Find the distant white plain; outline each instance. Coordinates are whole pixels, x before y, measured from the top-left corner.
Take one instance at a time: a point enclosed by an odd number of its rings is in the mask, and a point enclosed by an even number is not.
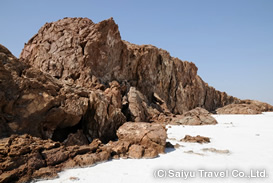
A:
[[[95,165],[91,167],[72,169],[59,173],[59,178],[52,180],[47,180],[39,181],[39,183],[86,183],[90,182],[99,183],[144,183],[173,182],[180,182],[202,183],[219,182],[224,183],[251,182],[255,183],[258,182],[273,183],[273,113],[268,112],[260,115],[213,115],[219,124],[211,126],[167,126],[168,130],[168,141],[174,144],[178,143],[183,146],[175,150],[173,149],[166,149],[166,154],[161,154],[158,158],[152,159],[139,159],[141,160],[129,159],[113,160]],[[211,143],[205,144],[187,143],[178,141],[186,135],[199,135],[211,138]],[[191,171],[196,173],[194,178],[187,178],[183,177],[177,178],[160,178],[154,176],[164,176],[169,174],[163,174],[169,171],[174,172],[187,172]],[[246,177],[240,178],[235,178],[237,171],[243,172],[246,176],[250,175],[251,169],[255,174],[256,170],[262,171],[265,170],[267,178],[250,178]],[[201,177],[199,170],[204,170],[216,173],[220,171],[230,173],[224,178],[208,178]],[[230,150],[229,154],[223,154],[212,152],[204,152],[202,148],[214,148],[218,150]],[[194,153],[184,153],[191,150]]]

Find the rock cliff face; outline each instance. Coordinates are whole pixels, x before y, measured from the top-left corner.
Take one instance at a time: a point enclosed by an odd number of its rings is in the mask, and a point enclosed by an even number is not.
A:
[[[134,87],[147,97],[148,104],[152,103],[154,93],[164,100],[169,110],[176,114],[181,114],[196,107],[203,107],[210,111],[222,106],[239,101],[239,100],[222,92],[220,92],[209,86],[197,74],[197,68],[194,64],[171,57],[168,52],[150,45],[135,45],[121,40],[120,34],[117,25],[112,18],[96,24],[86,18],[66,18],[55,22],[45,24],[39,31],[25,46],[20,56],[21,60],[62,81],[75,86],[91,88],[100,84],[107,86],[110,82],[115,80],[121,83],[125,83],[129,86]]]
[[[38,137],[49,138],[60,141],[65,140],[69,133],[77,132],[77,129],[83,129],[90,142],[95,138],[99,138],[103,141],[107,141],[116,137],[116,129],[127,120],[121,111],[121,105],[116,101],[120,96],[119,92],[114,91],[120,86],[116,83],[110,84],[110,88],[104,92],[100,90],[87,90],[84,88],[78,88],[75,86],[71,86],[64,83],[46,73],[42,72],[38,69],[18,61],[6,48],[0,45],[0,126],[0,137],[10,136],[12,134],[22,134],[27,133]]]

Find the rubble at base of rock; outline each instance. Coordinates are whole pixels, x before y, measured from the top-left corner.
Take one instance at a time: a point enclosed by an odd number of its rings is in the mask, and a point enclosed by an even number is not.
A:
[[[112,158],[152,158],[157,157],[159,153],[164,153],[165,149],[165,144],[167,136],[165,128],[161,125],[157,124],[141,123],[126,123],[118,129],[119,140],[114,142],[111,141],[104,145],[100,140],[96,139],[91,143],[87,145],[79,145],[67,146],[63,143],[55,142],[51,140],[43,140],[39,138],[28,135],[14,135],[8,138],[0,139],[0,172],[1,170],[0,182],[25,182],[37,178],[51,178],[56,176],[59,171],[69,168],[90,166],[100,162],[106,161]]]

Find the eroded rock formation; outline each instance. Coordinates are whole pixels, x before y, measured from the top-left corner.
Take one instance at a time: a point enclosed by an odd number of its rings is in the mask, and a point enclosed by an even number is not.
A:
[[[217,114],[260,114],[265,111],[273,111],[273,106],[269,105],[269,104],[258,101],[252,100],[240,100],[242,101],[238,104],[230,104],[226,106],[219,108],[216,110]]]
[[[211,114],[206,110],[202,108],[198,107],[194,109],[184,113],[183,115],[178,115],[175,117],[173,117],[170,123],[170,124],[179,125],[213,125],[217,124],[217,122],[215,118],[211,116]]]
[[[162,125],[145,123],[126,123],[120,127],[117,135],[121,138],[117,141],[104,144],[99,140],[95,139],[89,144],[88,142],[86,145],[80,144],[71,144],[56,142],[49,139],[46,140],[28,135],[12,135],[12,137],[0,139],[0,183],[23,182],[27,182],[36,178],[41,178],[56,177],[58,172],[65,169],[75,167],[81,167],[93,165],[99,162],[105,161],[111,158],[143,158],[153,158],[164,152],[166,140],[166,130]],[[79,136],[80,132],[77,132],[75,136]]]
[[[219,107],[238,101],[239,100],[222,92],[220,92],[209,86],[197,75],[197,67],[192,63],[174,58],[166,51],[150,45],[136,45],[121,40],[120,34],[117,25],[112,18],[96,24],[86,18],[66,18],[55,22],[45,24],[39,31],[25,46],[20,56],[21,60],[62,81],[77,86],[90,88],[102,84],[108,85],[111,81],[115,80],[120,83],[125,82],[134,87],[146,97],[149,105],[153,100],[153,94],[155,93],[166,102],[168,109],[175,114],[180,114],[196,107],[203,107],[210,111],[214,110]]]
[[[0,136],[3,137],[13,134],[22,134],[27,133],[39,137],[52,139],[62,141],[66,139],[69,133],[77,131],[77,129],[82,129],[90,142],[93,138],[98,138],[106,142],[112,139],[116,138],[116,129],[127,120],[121,111],[121,104],[117,104],[115,100],[121,97],[120,94],[115,92],[115,87],[109,89],[106,95],[104,91],[98,90],[89,90],[68,85],[55,78],[50,75],[19,61],[4,47],[0,45],[0,97],[0,127]]]

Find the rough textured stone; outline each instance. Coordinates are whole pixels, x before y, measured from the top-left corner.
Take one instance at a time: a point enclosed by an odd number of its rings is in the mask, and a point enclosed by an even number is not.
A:
[[[105,142],[110,140],[116,138],[116,129],[126,121],[126,118],[121,111],[121,95],[119,89],[119,84],[114,81],[107,93],[100,90],[95,91],[68,85],[67,82],[63,82],[24,63],[20,62],[4,47],[0,44],[0,102],[1,107],[0,114],[0,137],[6,137],[12,134],[20,134],[27,133],[38,137],[47,138],[51,138],[55,140],[62,141],[66,139],[69,134],[73,132],[76,128],[83,129],[83,136],[86,136],[90,142],[95,138],[99,138]]]
[[[89,144],[89,143],[85,135],[84,135],[82,130],[77,130],[77,132],[75,133],[70,133],[67,138],[63,143],[67,146],[81,145],[85,145]]]
[[[231,152],[228,150],[220,150],[213,148],[203,148],[202,151],[207,152],[211,152],[221,154],[228,154]]]
[[[212,125],[217,124],[217,123],[216,119],[212,117],[208,111],[202,108],[198,107],[194,109],[185,113],[182,115],[177,115],[176,117],[172,118],[171,124],[188,125]]]
[[[166,139],[167,138],[166,131],[165,127],[159,124],[152,124],[140,122],[127,122],[118,129],[117,134],[119,140],[126,141],[132,144],[142,145],[145,149],[149,148],[153,148],[157,151],[157,155],[159,153],[164,153],[165,149]]]
[[[221,108],[219,108],[216,110],[217,114],[260,114],[265,111],[273,111],[273,106],[269,105],[269,104],[253,100],[243,100],[239,102],[241,103],[239,104],[230,104]]]
[[[111,102],[111,99],[109,102],[109,98],[106,97],[104,93],[100,91],[96,91],[91,93],[89,99],[89,108],[86,115],[82,117],[85,122],[84,121],[83,127],[86,132],[89,139],[89,141],[91,141],[96,138],[98,138],[105,142],[116,138],[116,131],[120,125],[121,126],[126,120],[126,118],[123,113],[122,113],[120,108],[116,108]]]
[[[112,18],[95,24],[90,20],[86,18],[66,18],[55,22],[45,24],[39,31],[25,46],[20,56],[21,60],[62,81],[79,86],[89,87],[102,87],[98,84],[106,84],[115,80],[119,82],[126,82],[146,96],[150,104],[153,99],[153,94],[155,93],[166,102],[168,109],[175,114],[180,114],[196,107],[203,107],[210,111],[220,107],[237,101],[237,99],[208,86],[197,74],[197,67],[192,63],[174,58],[166,51],[150,45],[136,45],[121,40],[120,34],[117,25]]]
[[[13,135],[12,137],[0,139],[0,143],[1,151],[0,171],[1,173],[0,178],[0,182],[28,182],[33,179],[38,178],[46,178],[55,177],[59,171],[77,166],[86,166],[96,164],[94,163],[105,161],[111,158],[110,151],[103,150],[101,141],[95,139],[91,144],[78,146],[79,145],[69,146],[64,146],[63,144],[50,140],[43,140],[39,138],[28,135]],[[26,152],[25,147],[29,147]],[[2,150],[5,148],[5,151]]]
[[[129,150],[128,155],[130,158],[137,159],[142,158],[144,152],[144,148],[143,147],[139,145],[133,144],[134,145],[130,146]]]
[[[134,87],[130,87],[130,89],[128,93],[128,101],[129,105],[128,107],[129,111],[131,114],[131,120],[136,122],[149,121],[148,104],[148,102],[145,96]]]
[[[183,139],[179,140],[183,142],[198,143],[202,143],[200,144],[204,143],[208,143],[210,142],[210,138],[206,137],[205,137],[198,135],[195,137],[188,135],[186,135]]]
[[[7,136],[14,133],[28,133],[37,136],[47,138],[51,138],[55,129],[59,127],[62,128],[70,126],[73,126],[78,123],[87,110],[88,103],[88,99],[79,95],[76,93],[70,93],[74,89],[69,89],[61,85],[57,80],[46,74],[44,74],[40,71],[34,68],[32,68],[20,62],[10,53],[6,51],[4,47],[0,44],[0,55],[3,55],[0,59],[0,86],[1,90],[0,92],[2,96],[0,113],[3,120],[0,122],[2,126],[0,136]]]

